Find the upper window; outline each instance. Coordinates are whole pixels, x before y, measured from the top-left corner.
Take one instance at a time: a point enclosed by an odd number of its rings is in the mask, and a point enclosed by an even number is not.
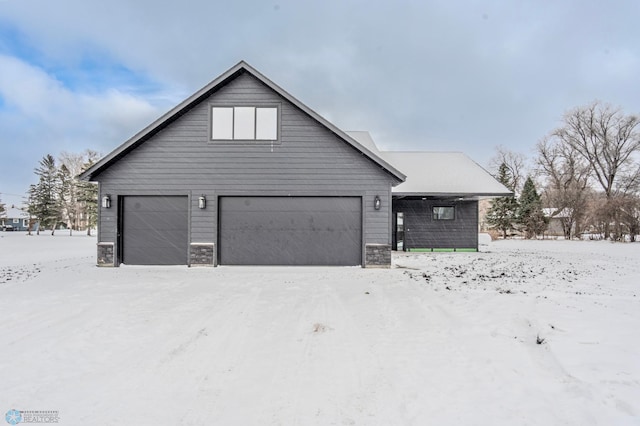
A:
[[[432,216],[433,220],[455,220],[455,208],[451,206],[434,206],[432,209]]]
[[[244,106],[240,107],[212,107],[211,120],[211,136],[212,140],[277,140],[278,136],[278,111],[277,107],[263,107]]]

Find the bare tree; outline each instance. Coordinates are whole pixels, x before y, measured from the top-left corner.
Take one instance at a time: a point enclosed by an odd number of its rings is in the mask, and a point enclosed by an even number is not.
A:
[[[509,175],[511,179],[508,186],[513,189],[515,193],[520,193],[525,180],[528,174],[526,168],[526,157],[522,154],[514,152],[502,146],[498,146],[496,149],[496,154],[489,160],[489,168],[497,178],[500,167],[504,165],[507,169]]]
[[[640,196],[628,195],[621,199],[620,212],[620,223],[625,227],[624,232],[627,233],[631,242],[636,242],[636,236],[640,234]]]
[[[75,153],[62,152],[59,157],[60,164],[60,172],[64,182],[63,189],[64,191],[61,198],[64,202],[63,207],[64,213],[69,225],[70,235],[73,229],[77,230],[86,225],[88,235],[90,235],[90,228],[95,225],[95,206],[97,198],[96,185],[79,181],[78,176],[85,168],[95,163],[99,155],[96,151],[87,150],[81,154]]]
[[[538,143],[536,163],[538,175],[544,179],[545,185],[543,196],[548,207],[553,208],[552,217],[556,216],[560,217],[565,238],[570,239],[580,232],[581,226],[586,214],[589,191],[590,165],[572,146],[559,139],[547,137]]]
[[[76,220],[78,208],[76,186],[73,177],[65,164],[61,164],[58,171],[59,175],[59,193],[58,195],[61,208],[61,215],[66,221],[66,222],[70,237],[72,235],[73,229],[76,229]]]
[[[97,202],[98,194],[98,187],[95,182],[78,181],[78,191],[79,197],[78,199],[82,206],[82,219],[85,225],[86,225],[87,235],[90,236],[92,227],[97,225],[98,206]],[[84,154],[84,162],[82,166],[82,171],[86,170],[97,162],[99,158],[99,154],[96,152],[88,149]]]
[[[74,229],[78,230],[79,216],[82,211],[82,207],[78,199],[78,185],[77,176],[81,173],[84,160],[84,155],[75,153],[63,152],[59,155],[60,171],[61,179],[63,184],[61,188],[61,198],[63,209],[63,214],[66,220],[70,235]]]
[[[640,120],[637,116],[624,114],[621,110],[596,101],[589,105],[572,110],[565,114],[562,127],[553,132],[553,136],[579,153],[590,165],[592,175],[603,190],[609,205],[604,208],[611,212],[611,217],[605,223],[605,238],[609,238],[609,222],[615,220],[614,209],[618,206],[610,201],[617,195],[625,195],[629,190],[640,178],[640,168],[634,163],[634,155],[640,151]]]

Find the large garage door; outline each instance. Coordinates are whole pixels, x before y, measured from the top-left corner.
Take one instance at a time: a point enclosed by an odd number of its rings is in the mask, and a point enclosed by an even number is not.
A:
[[[220,263],[228,265],[360,265],[362,248],[361,201],[360,197],[221,197],[219,208],[220,220],[219,247]]]
[[[122,262],[126,264],[145,265],[164,265],[187,264],[188,240],[188,204],[187,197],[179,196],[127,196],[122,198]]]

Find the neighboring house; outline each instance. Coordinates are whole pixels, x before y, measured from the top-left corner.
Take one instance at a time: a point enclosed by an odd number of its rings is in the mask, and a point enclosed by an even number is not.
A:
[[[0,229],[4,231],[27,231],[29,226],[29,218],[28,213],[21,209],[12,206],[0,215]]]
[[[564,228],[571,218],[572,210],[567,208],[559,210],[555,208],[542,208],[544,216],[548,219],[548,224],[546,229],[545,234],[549,236],[557,236],[564,237]],[[574,224],[572,224],[571,235],[574,235],[576,227],[574,222]]]
[[[506,195],[507,190],[493,181],[491,188],[468,186],[461,193],[456,188],[428,190],[429,181],[416,186],[416,181],[434,176],[422,174],[406,178],[400,153],[379,153],[366,132],[346,134],[244,62],[240,62],[113,151],[80,176],[84,179],[99,182],[98,264],[114,266],[121,264],[254,265],[361,265],[367,267],[390,267],[392,247],[447,248],[445,232],[436,240],[420,239],[415,230],[408,228],[398,245],[398,213],[406,213],[402,219],[411,224],[410,211],[423,215],[436,213],[437,219],[448,220],[448,224],[474,221],[477,235],[477,196]],[[447,154],[446,160],[458,161],[454,166],[479,168],[475,163],[459,161],[458,154]],[[460,248],[478,248],[476,239],[461,238]],[[427,208],[422,199],[443,201]],[[451,232],[463,232],[462,227],[450,227]],[[394,192],[408,184],[406,192]],[[475,205],[475,215],[466,211]]]

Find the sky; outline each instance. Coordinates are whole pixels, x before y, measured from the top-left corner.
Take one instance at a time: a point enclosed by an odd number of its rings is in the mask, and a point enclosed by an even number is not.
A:
[[[532,158],[537,141],[560,125],[564,112],[600,99],[629,113],[640,114],[640,2],[633,0],[594,1],[590,0],[382,1],[321,0],[289,1],[240,0],[228,1],[194,0],[186,2],[111,0],[105,3],[81,0],[0,0],[0,200],[6,204],[20,204],[29,186],[37,180],[33,172],[43,155],[92,149],[105,155],[150,123],[241,60],[245,60],[285,90],[343,130],[368,130],[382,150],[462,151],[485,167],[499,146]]]

